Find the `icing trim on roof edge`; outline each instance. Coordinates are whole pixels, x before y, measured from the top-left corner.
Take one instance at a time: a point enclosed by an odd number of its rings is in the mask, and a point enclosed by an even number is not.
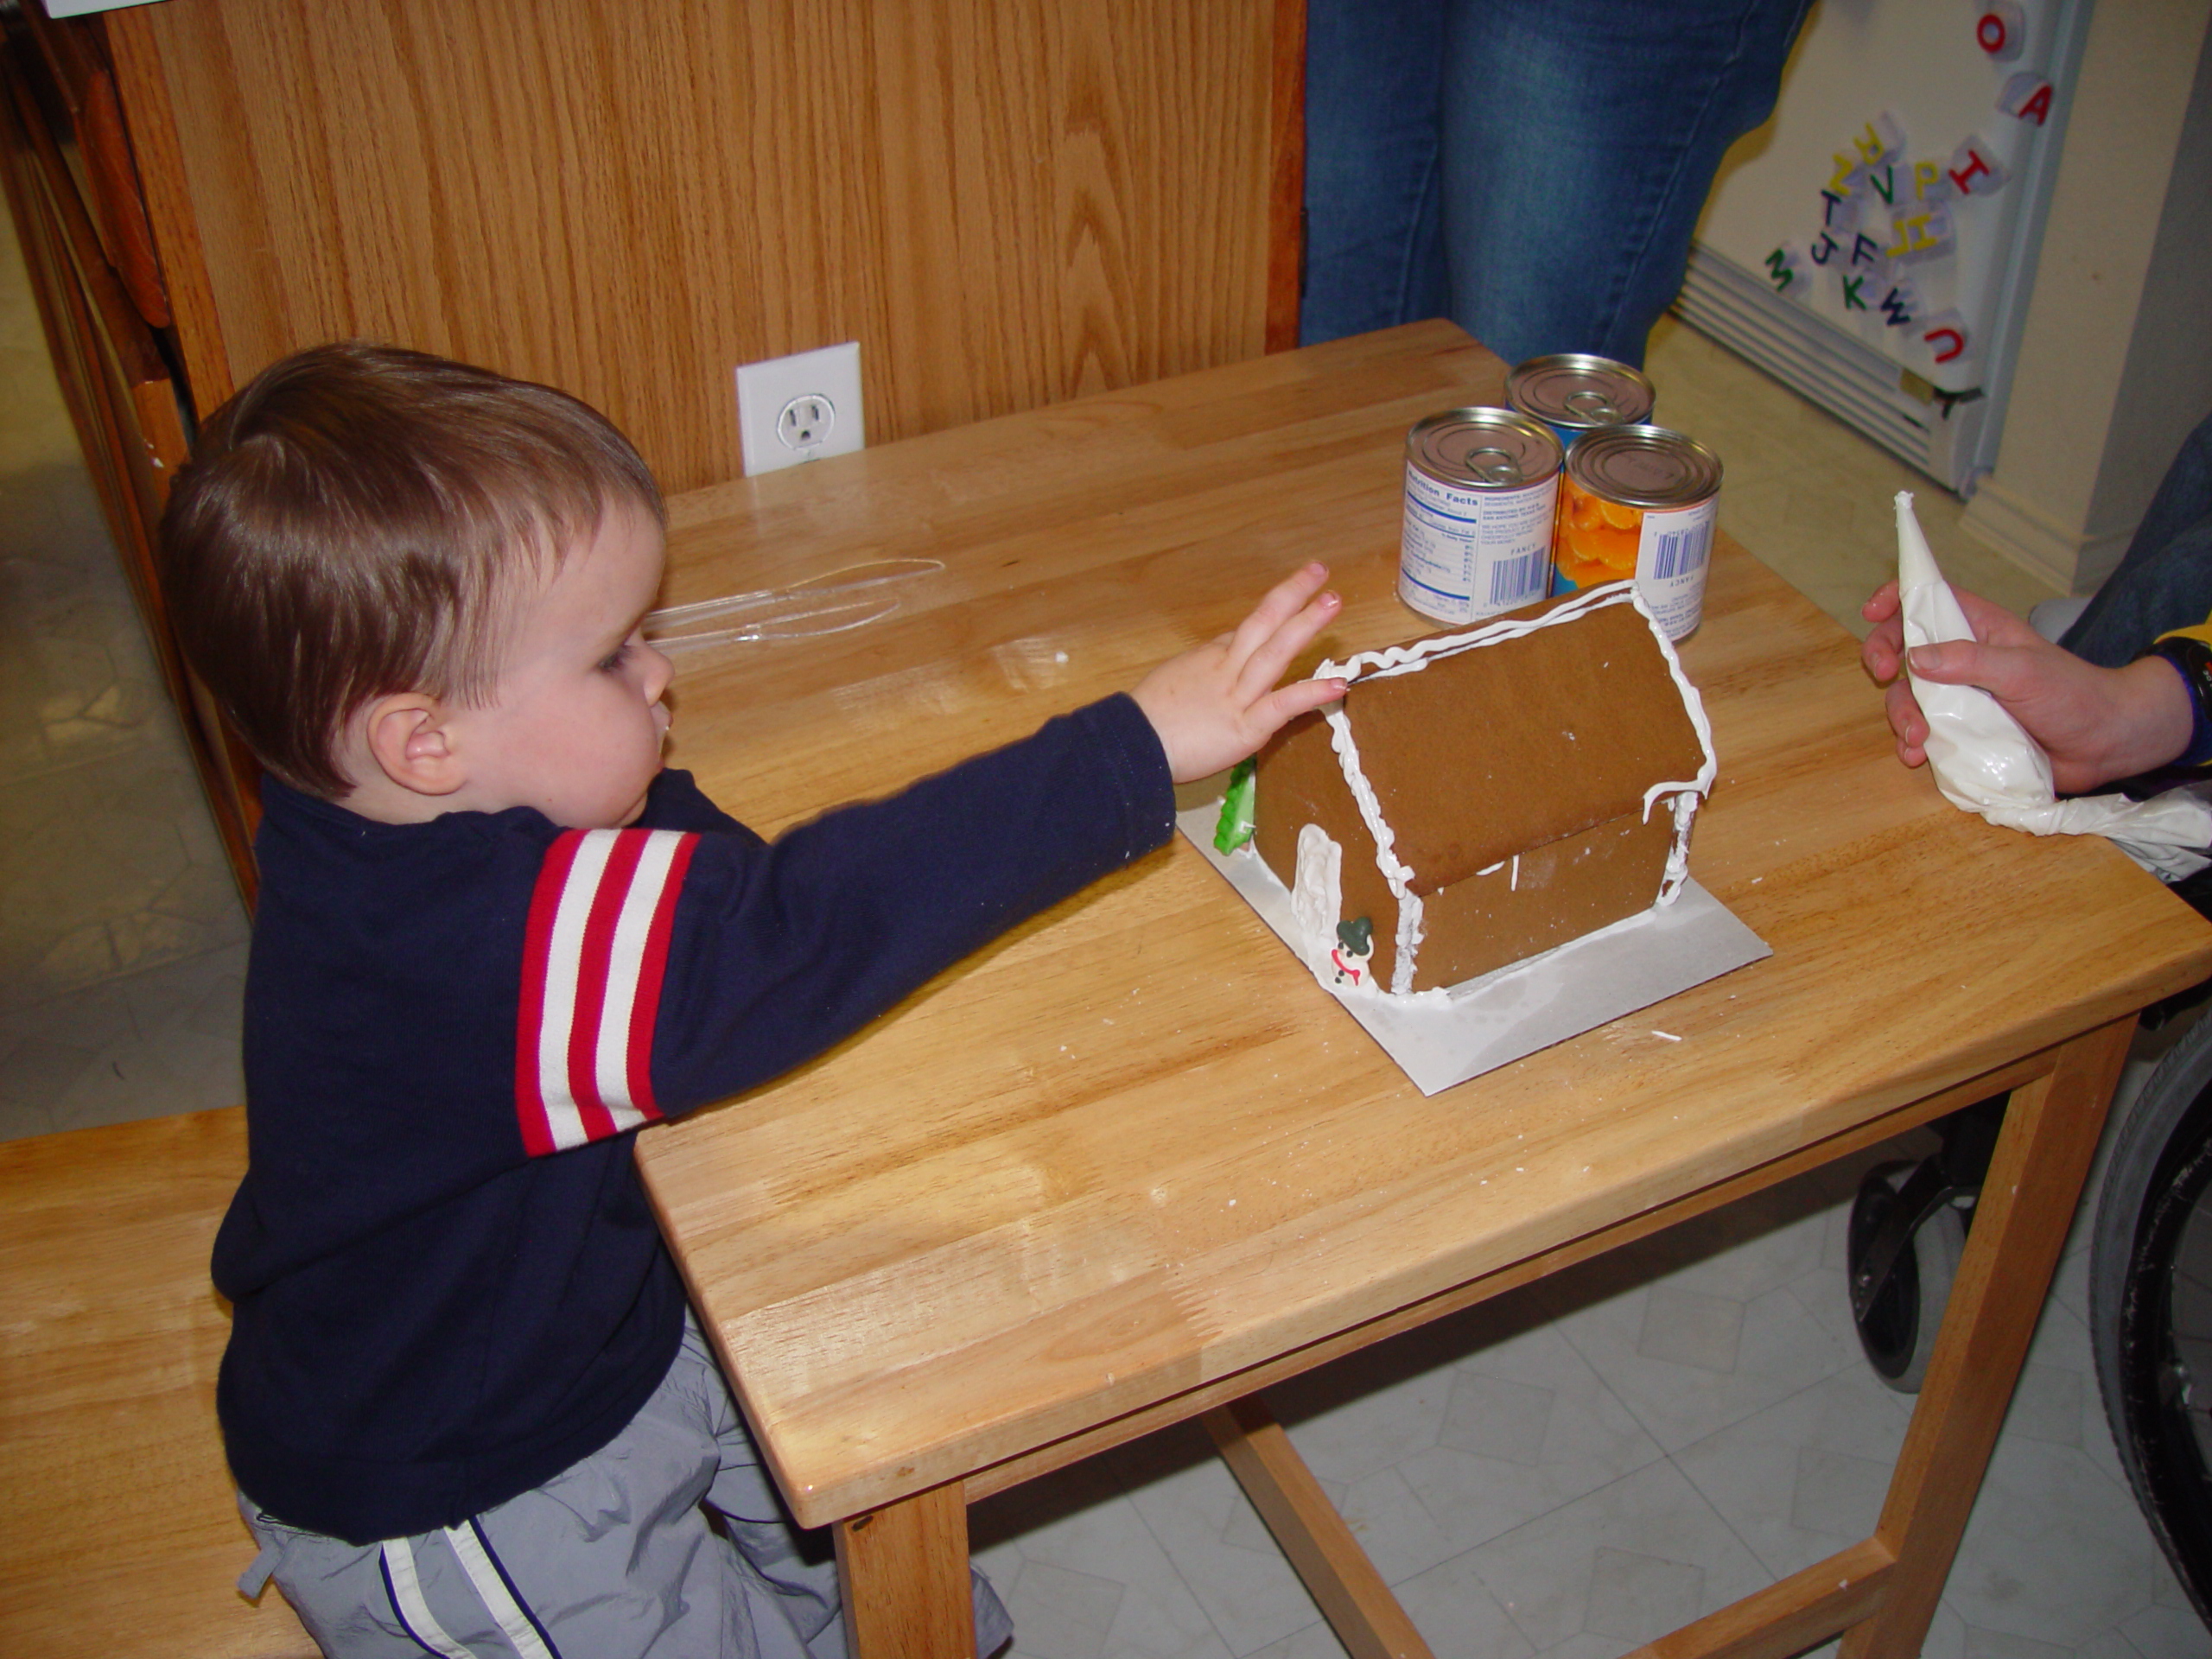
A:
[[[1643,619],[1666,663],[1700,746],[1702,762],[1694,779],[1656,783],[1644,792],[1642,815],[1647,823],[1656,801],[1671,798],[1675,831],[1655,908],[1672,904],[1688,877],[1687,846],[1694,815],[1717,779],[1717,757],[1700,696],[1681,669],[1679,656],[1630,580],[1595,587],[1537,616],[1505,619],[1459,634],[1445,635],[1320,664],[1311,678],[1344,678],[1350,683],[1421,671],[1432,661],[1522,637],[1542,627],[1573,620],[1613,605],[1628,602]],[[1398,906],[1390,990],[1394,995],[1409,995],[1420,945],[1425,935],[1423,900],[1412,890],[1416,874],[1395,855],[1395,832],[1383,817],[1340,699],[1322,709],[1343,776],[1376,848],[1376,865]]]

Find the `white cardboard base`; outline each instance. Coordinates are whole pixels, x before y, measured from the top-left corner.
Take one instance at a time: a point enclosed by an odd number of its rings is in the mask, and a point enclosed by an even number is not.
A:
[[[1431,1095],[1770,955],[1771,950],[1693,878],[1669,907],[1654,909],[1451,989],[1442,998],[1406,999],[1314,983],[1344,1005],[1423,1093]],[[1287,890],[1250,847],[1224,856],[1211,844],[1221,807],[1217,798],[1179,812],[1178,826],[1294,952],[1301,953]]]

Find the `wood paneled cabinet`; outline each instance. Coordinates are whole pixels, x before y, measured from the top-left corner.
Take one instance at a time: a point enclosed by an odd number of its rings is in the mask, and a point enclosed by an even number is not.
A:
[[[73,179],[87,222],[50,238],[69,264],[41,256],[40,286],[120,290],[74,310],[49,298],[58,357],[86,368],[130,316],[144,352],[109,378],[138,407],[157,367],[176,419],[168,431],[79,412],[88,445],[159,454],[147,486],[107,479],[137,558],[192,421],[276,357],[330,337],[388,339],[563,386],[601,407],[631,435],[671,494],[738,476],[734,366],[845,340],[860,341],[868,435],[879,442],[1241,359],[1295,342],[1304,37],[1300,0],[168,0],[56,24],[22,0],[8,48],[18,106],[9,177],[17,218],[34,218]],[[219,733],[203,734],[212,791],[244,828],[252,794]],[[35,194],[41,124],[59,152],[111,154],[105,185],[61,154]],[[112,137],[92,143],[104,96]],[[157,635],[160,597],[140,582]]]

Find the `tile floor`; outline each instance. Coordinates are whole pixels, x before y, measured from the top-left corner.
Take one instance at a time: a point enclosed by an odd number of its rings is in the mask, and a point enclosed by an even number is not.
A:
[[[1844,1205],[1869,1154],[1269,1391],[1273,1408],[1444,1659],[1605,1659],[1816,1560],[1869,1531],[1910,1403],[1877,1383],[1858,1352],[1846,1308],[1841,1237]],[[232,1103],[245,925],[79,462],[12,240],[0,246],[0,1137]],[[1164,1433],[979,1505],[973,1541],[1014,1610],[1026,1659],[1337,1659],[1342,1650],[1200,1433]],[[2086,1339],[2086,1260],[2077,1224],[1928,1649],[1940,1659],[2190,1659],[2212,1651],[2133,1506],[2103,1423]],[[1665,420],[1707,438],[1728,464],[1722,522],[1847,626],[1889,566],[1889,494],[1912,487],[1933,547],[1952,578],[2022,610],[2049,593],[1962,535],[1957,502],[1706,340],[1665,324],[1650,356]]]
[[[78,449],[9,219],[0,213],[0,1136],[14,1136],[236,1103],[242,1090],[236,1049],[246,925],[238,899]]]

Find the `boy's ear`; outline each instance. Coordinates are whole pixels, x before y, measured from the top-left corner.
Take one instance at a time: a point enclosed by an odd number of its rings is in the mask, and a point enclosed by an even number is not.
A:
[[[425,693],[406,692],[379,697],[365,710],[364,734],[371,754],[385,776],[404,790],[425,796],[445,796],[457,791],[465,780],[465,768],[448,738],[446,710],[438,699]]]

